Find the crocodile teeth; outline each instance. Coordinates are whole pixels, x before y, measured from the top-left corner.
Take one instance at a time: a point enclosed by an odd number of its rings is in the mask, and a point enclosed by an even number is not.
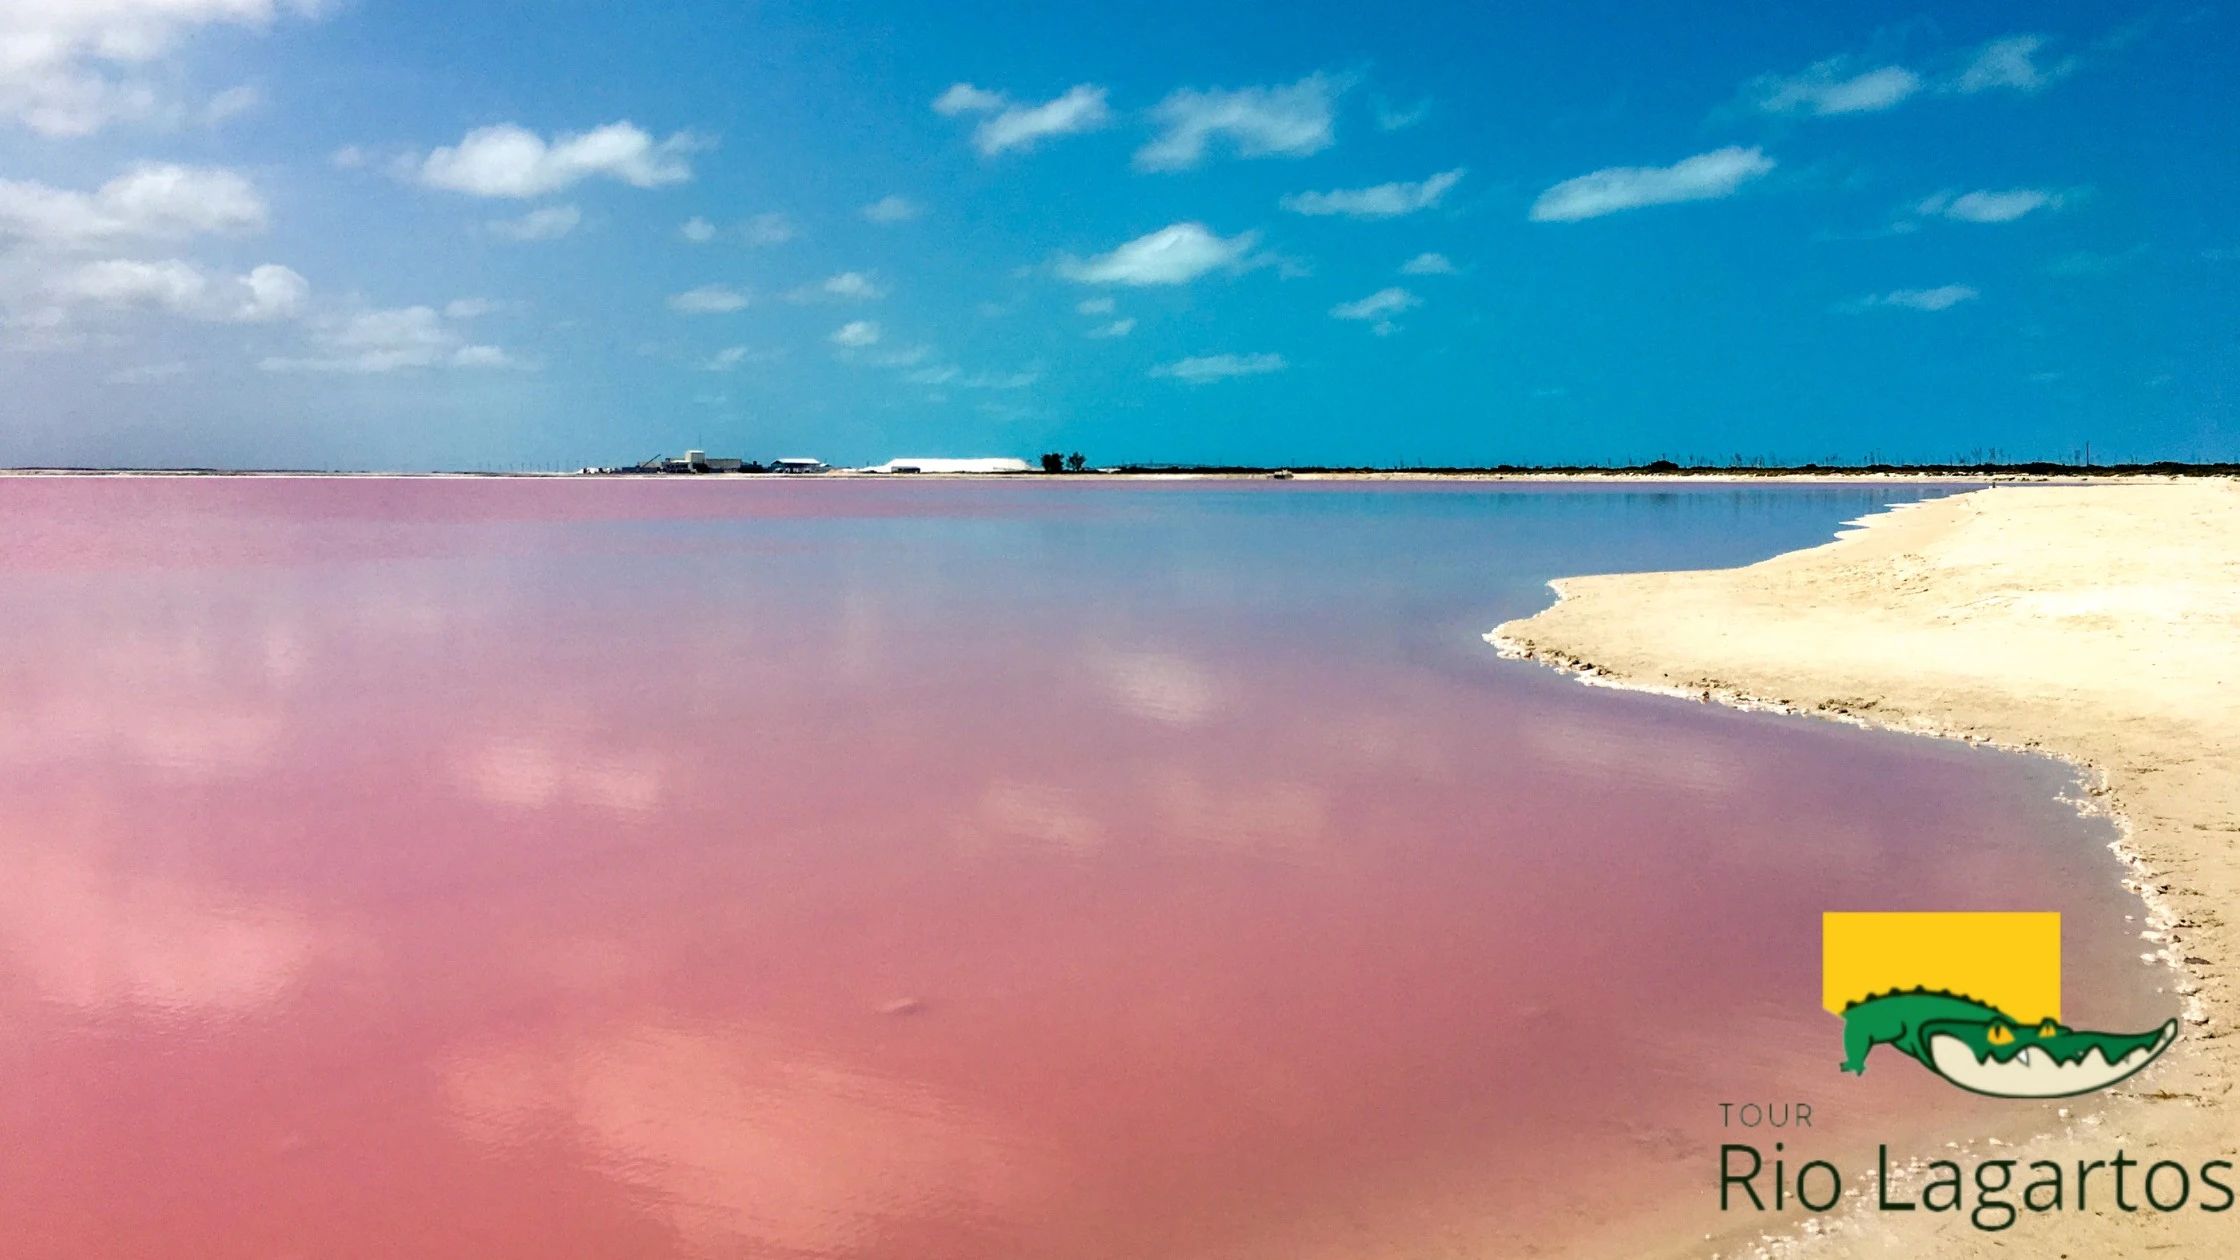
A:
[[[2028,1047],[2003,1064],[1995,1059],[1979,1061],[1972,1048],[1958,1038],[1942,1034],[1931,1036],[1929,1047],[1935,1070],[1954,1084],[1981,1094],[2018,1098],[2059,1097],[2090,1092],[2114,1084],[2146,1066],[2168,1046],[2176,1035],[2175,1021],[2166,1022],[2153,1045],[2135,1048],[2111,1063],[2099,1046],[2093,1046],[2078,1060],[2061,1064],[2035,1047]]]

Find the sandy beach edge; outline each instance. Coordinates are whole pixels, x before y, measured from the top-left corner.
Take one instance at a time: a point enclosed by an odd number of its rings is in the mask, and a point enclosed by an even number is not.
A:
[[[1986,490],[1897,506],[1853,523],[1833,541],[1738,569],[1560,578],[1555,605],[1484,636],[1503,656],[1555,666],[1586,683],[2055,756],[2079,770],[2086,808],[2113,818],[2129,887],[2146,905],[2144,942],[2181,998],[2185,1036],[2150,1072],[2106,1093],[2043,1108],[2041,1130],[2020,1157],[2103,1157],[2115,1141],[2191,1159],[2234,1158],[2240,1139],[2227,1106],[2236,1079],[2233,1050],[2235,953],[2223,910],[2240,892],[2240,779],[2233,755],[2240,747],[2240,681],[2240,484],[2206,483]],[[1800,1223],[1723,1254],[1987,1256],[2021,1247],[2097,1256],[2240,1254],[2240,1223],[2206,1213],[2071,1213],[2010,1236],[1978,1231],[1953,1218],[1878,1214],[1859,1202],[1803,1229]]]

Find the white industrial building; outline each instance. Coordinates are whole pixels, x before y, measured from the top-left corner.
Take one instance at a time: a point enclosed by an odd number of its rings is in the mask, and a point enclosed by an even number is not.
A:
[[[1021,459],[1009,457],[986,457],[982,458],[898,458],[861,470],[870,473],[915,473],[994,474],[1022,473],[1030,471],[1028,463]]]
[[[708,457],[703,450],[688,450],[680,457],[656,456],[638,465],[637,470],[643,472],[676,473],[733,473],[742,471],[745,462],[740,458]]]

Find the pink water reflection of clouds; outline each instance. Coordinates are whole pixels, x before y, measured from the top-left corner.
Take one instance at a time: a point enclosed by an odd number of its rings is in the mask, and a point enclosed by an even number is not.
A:
[[[597,1030],[551,1044],[469,1053],[451,1065],[445,1091],[461,1131],[497,1155],[565,1133],[594,1168],[631,1190],[674,1230],[681,1254],[698,1258],[757,1254],[846,1255],[873,1249],[885,1234],[931,1216],[983,1221],[1017,1209],[1032,1185],[1041,1197],[1069,1179],[1044,1152],[1037,1158],[985,1131],[989,1121],[901,1080],[883,1079],[743,1026],[691,1030],[636,1024]]]
[[[105,840],[89,838],[75,819],[37,830],[13,830],[0,835],[0,953],[9,975],[29,983],[39,999],[92,1013],[143,1010],[184,1017],[246,1014],[270,1003],[301,976],[319,944],[313,922],[301,910],[276,901],[261,901],[219,883],[150,871]],[[102,802],[87,798],[79,808],[98,815]]]
[[[1396,651],[1415,615],[1328,591],[1391,589],[1383,562],[1355,547],[1289,554],[1228,509],[1161,558],[1230,566],[1238,581],[1174,588],[1140,558],[1142,521],[1195,511],[1185,496],[1138,517],[1032,504],[1009,488],[155,481],[0,483],[0,613],[0,1080],[0,1208],[15,1259],[298,1255],[479,1260],[761,1255],[892,1260],[1398,1256],[1442,1245],[1556,1252],[1612,1223],[1603,1203],[1653,1203],[1702,1185],[1719,1098],[1750,1092],[1837,1093],[1812,937],[1821,906],[2063,908],[2081,983],[2116,976],[2078,942],[2121,940],[2120,901],[2091,893],[2095,859],[2037,774],[1977,753],[1581,690],[1520,666],[1433,667]],[[1839,1085],[1855,1121],[1969,1110],[1896,1070]],[[1282,537],[1355,526],[1287,520]]]

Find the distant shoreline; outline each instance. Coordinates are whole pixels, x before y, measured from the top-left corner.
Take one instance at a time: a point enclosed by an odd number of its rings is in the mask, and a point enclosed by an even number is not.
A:
[[[2049,464],[1720,467],[1497,466],[1438,468],[1368,468],[1133,465],[1078,473],[892,473],[839,468],[818,472],[621,473],[604,471],[348,470],[289,469],[32,467],[0,468],[0,477],[148,477],[541,480],[777,481],[856,480],[1018,481],[1031,483],[1200,480],[1495,482],[1565,481],[1679,484],[1750,482],[1823,483],[2057,483],[2240,478],[2240,463],[2158,463],[2146,464],[2086,465]]]

